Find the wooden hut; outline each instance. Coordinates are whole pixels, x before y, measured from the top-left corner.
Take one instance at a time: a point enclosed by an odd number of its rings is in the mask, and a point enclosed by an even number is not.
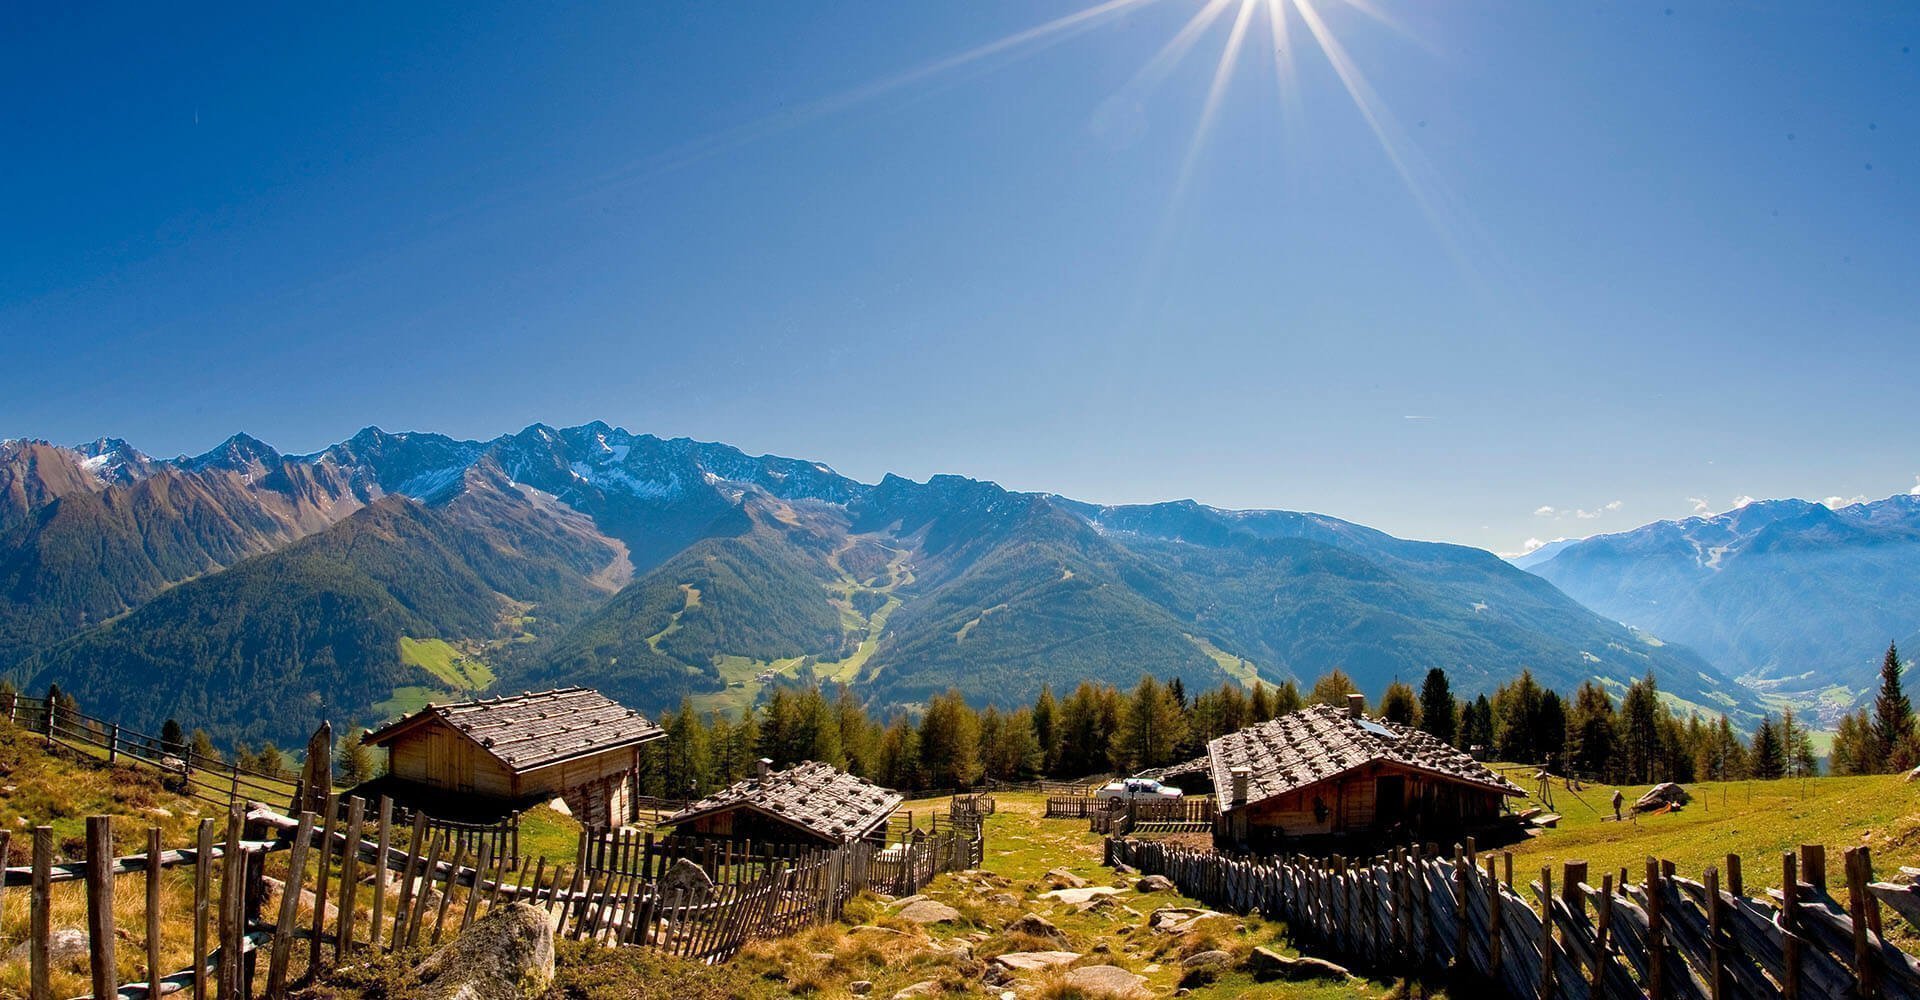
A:
[[[366,744],[387,749],[389,767],[381,789],[402,804],[439,818],[492,823],[541,802],[560,797],[579,821],[590,828],[605,828],[632,821],[642,745],[664,736],[664,731],[645,717],[586,687],[574,687],[439,706],[433,704],[361,737]]]
[[[885,841],[888,821],[904,797],[824,763],[808,762],[775,772],[768,761],[761,760],[757,774],[694,803],[661,821],[681,835],[760,843],[836,847],[859,840]]]
[[[1524,791],[1463,752],[1419,729],[1367,718],[1362,711],[1363,698],[1355,694],[1345,710],[1319,704],[1215,739],[1208,743],[1209,770],[1221,812],[1215,838],[1223,847],[1269,848],[1322,838],[1428,837],[1474,828],[1498,820],[1507,796],[1522,796]]]

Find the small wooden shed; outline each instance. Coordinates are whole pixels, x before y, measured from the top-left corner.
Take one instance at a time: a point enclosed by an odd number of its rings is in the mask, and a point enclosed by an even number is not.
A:
[[[763,759],[756,775],[713,794],[662,820],[662,824],[675,827],[677,834],[770,844],[794,844],[832,848],[863,839],[884,843],[890,818],[904,797],[824,763],[805,762],[777,772]]]
[[[1270,847],[1318,838],[1351,837],[1426,837],[1473,828],[1499,819],[1505,798],[1524,795],[1523,790],[1458,749],[1421,730],[1365,717],[1359,696],[1354,696],[1345,710],[1318,704],[1212,740],[1208,745],[1209,769],[1221,813],[1215,840],[1230,848]]]
[[[362,736],[363,743],[388,750],[387,788],[399,802],[442,818],[461,816],[484,821],[487,812],[503,817],[546,800],[561,797],[582,825],[602,829],[632,821],[642,745],[664,736],[664,731],[647,718],[586,687],[571,687],[425,708]]]

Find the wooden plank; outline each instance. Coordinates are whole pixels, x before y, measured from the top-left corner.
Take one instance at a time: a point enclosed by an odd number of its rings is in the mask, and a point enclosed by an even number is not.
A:
[[[1783,998],[1794,1000],[1800,995],[1801,973],[1800,941],[1797,935],[1798,891],[1799,882],[1796,861],[1792,851],[1783,852],[1783,904],[1779,918],[1782,940],[1784,973],[1781,984]]]
[[[416,813],[413,819],[409,846],[403,871],[389,943],[389,952],[405,946],[407,923],[410,916],[415,889],[416,870],[423,849],[426,826],[425,814]]]
[[[53,854],[53,828],[45,825],[34,828],[32,844],[32,879],[29,901],[29,930],[30,1000],[54,1000],[50,984],[51,958],[51,873]]]
[[[148,829],[147,843],[146,902],[145,912],[147,945],[146,954],[146,978],[149,995],[153,994],[161,977],[165,974],[161,967],[162,926],[161,921],[161,830],[157,825]]]
[[[429,945],[437,947],[442,939],[442,933],[450,907],[455,887],[459,880],[460,873],[465,866],[468,855],[468,846],[463,842],[454,857],[446,879],[437,910],[435,924]],[[474,874],[476,892],[479,875],[477,869]]]
[[[287,879],[283,890],[276,928],[291,929],[297,925],[299,899],[305,879],[305,864],[315,818],[311,811],[303,811],[289,855]],[[282,932],[274,935],[270,951],[267,991],[268,1000],[283,1000],[293,939],[293,933]]]
[[[194,883],[193,924],[193,959],[195,972],[193,982],[195,1000],[206,1000],[209,991],[206,972],[209,953],[208,941],[210,913],[214,819],[205,817],[198,825]]]
[[[1857,847],[1846,850],[1844,857],[1849,893],[1849,912],[1853,941],[1853,969],[1861,996],[1877,996],[1879,978],[1874,967],[1874,952],[1870,942],[1866,909],[1870,894],[1867,887],[1871,880],[1862,863],[1864,859],[1864,848]]]
[[[420,875],[420,888],[415,899],[413,913],[409,916],[405,946],[411,948],[417,944],[421,926],[425,921],[429,895],[446,841],[445,834],[435,836],[429,849],[425,866]]]
[[[245,931],[243,924],[243,877],[244,853],[239,847],[243,832],[241,812],[236,808],[229,813],[226,837],[226,849],[222,857],[221,911],[219,915],[220,941],[218,991],[221,1000],[239,1000],[244,991],[241,981],[240,959]]]
[[[468,893],[459,929],[463,930],[472,923],[475,917],[480,896],[480,888],[481,874],[487,867],[492,858],[492,841],[483,841],[472,887]]]
[[[113,997],[118,991],[114,913],[114,880],[108,869],[113,857],[112,816],[89,816],[86,822],[86,856],[88,867],[86,887],[89,958],[93,995],[97,997]]]

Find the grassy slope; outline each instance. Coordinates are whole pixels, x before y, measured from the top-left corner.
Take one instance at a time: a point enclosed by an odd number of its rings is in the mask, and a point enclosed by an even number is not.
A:
[[[1695,800],[1679,812],[1616,823],[1611,820],[1611,786],[1589,786],[1576,795],[1556,786],[1553,801],[1562,819],[1558,827],[1514,847],[1516,877],[1536,878],[1542,865],[1558,866],[1568,860],[1587,860],[1592,882],[1625,866],[1636,883],[1643,879],[1648,856],[1673,862],[1681,876],[1698,879],[1709,864],[1723,868],[1727,853],[1740,854],[1749,895],[1781,883],[1780,855],[1802,844],[1817,843],[1827,847],[1830,886],[1844,887],[1842,850],[1862,843],[1872,848],[1876,872],[1890,875],[1898,865],[1920,863],[1920,800],[1898,775],[1797,780],[1699,783],[1686,786]],[[1641,786],[1621,788],[1629,804],[1648,789]],[[1535,782],[1514,778],[1531,792]]]

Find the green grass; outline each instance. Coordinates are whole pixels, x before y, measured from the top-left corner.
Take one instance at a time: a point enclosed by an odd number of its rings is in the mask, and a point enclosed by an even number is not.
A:
[[[542,804],[523,814],[520,823],[520,853],[530,863],[543,856],[547,859],[549,871],[556,864],[563,863],[572,864],[577,858],[580,823]]]
[[[1556,869],[1565,861],[1588,861],[1591,882],[1625,867],[1636,883],[1644,877],[1646,859],[1650,856],[1673,862],[1680,875],[1698,880],[1709,864],[1724,869],[1726,854],[1740,854],[1749,894],[1781,884],[1781,854],[1802,844],[1819,843],[1827,848],[1830,884],[1843,885],[1842,850],[1862,843],[1872,848],[1877,873],[1891,873],[1897,865],[1914,863],[1920,847],[1920,804],[1911,788],[1896,775],[1688,784],[1693,802],[1678,812],[1613,822],[1609,802],[1614,786],[1589,786],[1577,795],[1557,786],[1552,795],[1561,824],[1514,847],[1516,877],[1536,877],[1543,864]],[[1646,791],[1646,785],[1621,788],[1628,805]],[[1532,791],[1533,781],[1519,781]]]
[[[1188,633],[1186,637],[1208,656],[1228,675],[1250,690],[1256,681],[1261,679],[1257,666],[1251,661],[1221,649],[1209,640]]]
[[[446,641],[437,639],[417,639],[404,636],[399,638],[401,662],[426,671],[451,689],[470,692],[485,690],[494,683],[495,675],[492,669],[482,661],[464,654]]]
[[[665,628],[647,638],[646,642],[655,653],[662,653],[661,642],[667,637],[680,629],[682,617],[687,612],[700,607],[702,592],[691,584],[683,583],[679,585],[684,595],[685,602],[682,608],[671,615]]]

